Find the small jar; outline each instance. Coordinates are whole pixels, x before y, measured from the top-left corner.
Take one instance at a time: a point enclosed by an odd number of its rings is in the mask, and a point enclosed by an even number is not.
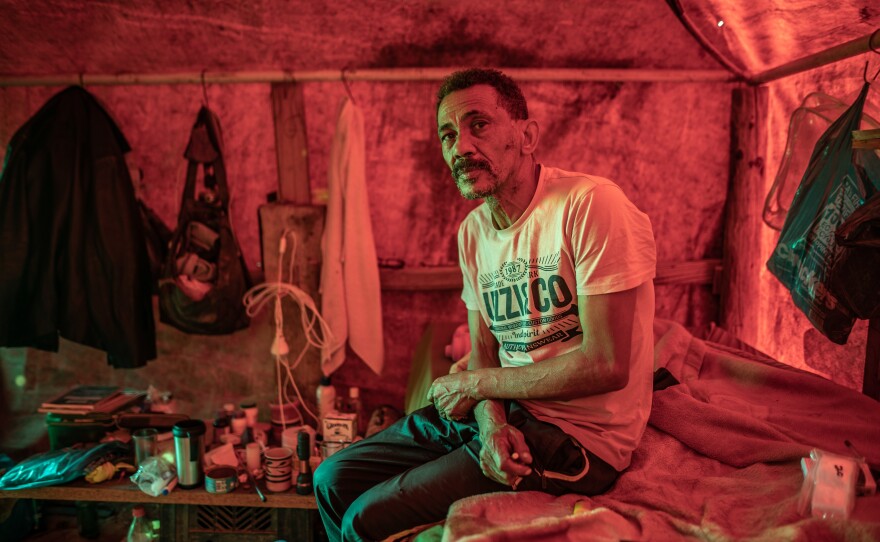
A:
[[[229,418],[224,416],[222,417],[217,417],[213,422],[213,439],[214,443],[221,444],[222,442],[221,438],[222,436],[230,433],[230,425]]]
[[[242,436],[247,428],[247,421],[244,411],[238,410],[233,413],[231,420],[231,425],[232,433],[238,436]]]
[[[248,402],[242,402],[240,405],[241,410],[245,413],[246,422],[248,427],[252,428],[256,426],[258,414],[258,410],[257,406],[255,402],[250,401]]]

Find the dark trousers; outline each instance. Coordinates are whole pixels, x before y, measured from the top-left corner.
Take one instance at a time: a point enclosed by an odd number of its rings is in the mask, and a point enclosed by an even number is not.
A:
[[[483,474],[479,465],[480,440],[476,420],[449,421],[440,418],[434,406],[430,405],[403,418],[390,427],[335,454],[321,463],[314,475],[314,487],[319,511],[330,541],[378,541],[403,530],[444,519],[451,504],[461,498],[489,492],[510,491],[512,487],[492,481]],[[517,491],[538,490],[557,495],[572,493],[593,495],[608,491],[620,473],[585,449],[554,425],[538,421],[517,403],[510,401],[507,405],[509,423],[523,432],[534,459],[532,473],[518,484]],[[564,481],[552,477],[552,473],[575,475],[586,470],[586,474],[577,481]]]

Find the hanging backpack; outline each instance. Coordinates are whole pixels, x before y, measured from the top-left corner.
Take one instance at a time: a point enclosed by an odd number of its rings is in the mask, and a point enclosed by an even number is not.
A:
[[[835,238],[840,249],[832,266],[829,280],[831,292],[857,317],[863,319],[880,318],[880,192],[873,195],[864,205],[855,211],[836,231]]]
[[[163,268],[159,286],[160,320],[185,332],[201,334],[226,334],[247,327],[250,322],[241,299],[250,286],[250,280],[242,254],[233,233],[228,216],[229,193],[222,151],[222,142],[219,122],[215,114],[205,107],[201,107],[184,156],[188,161],[187,175],[177,223]],[[196,195],[197,179],[201,167],[201,192]]]

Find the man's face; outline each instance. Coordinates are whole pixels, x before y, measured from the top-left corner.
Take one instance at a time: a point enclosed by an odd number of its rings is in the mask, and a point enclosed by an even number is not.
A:
[[[438,132],[444,158],[463,197],[470,199],[480,199],[495,195],[515,173],[520,154],[517,124],[499,103],[496,91],[489,85],[479,85],[465,89],[452,92],[443,99],[438,110]]]

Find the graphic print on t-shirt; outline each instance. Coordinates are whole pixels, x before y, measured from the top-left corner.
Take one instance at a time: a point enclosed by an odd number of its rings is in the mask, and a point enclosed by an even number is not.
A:
[[[503,348],[509,352],[529,352],[558,341],[568,341],[582,334],[574,290],[559,273],[560,252],[527,260],[521,257],[511,261],[505,261],[500,268],[479,275],[482,299],[491,323],[489,327]]]

